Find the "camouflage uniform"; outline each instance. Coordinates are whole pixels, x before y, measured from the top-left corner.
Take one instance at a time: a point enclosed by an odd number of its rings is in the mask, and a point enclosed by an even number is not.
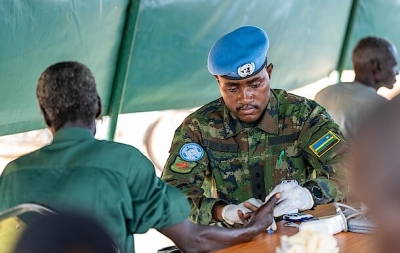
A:
[[[347,184],[345,179],[347,167],[346,163],[349,147],[338,127],[322,107],[312,100],[286,93],[284,90],[271,90],[271,97],[266,109],[256,126],[247,126],[228,110],[222,98],[216,100],[204,106],[186,118],[180,127],[176,130],[170,151],[170,155],[164,169],[162,177],[166,182],[181,189],[187,195],[192,207],[191,220],[199,224],[208,224],[213,222],[212,215],[212,208],[218,202],[225,202],[237,204],[252,197],[263,199],[277,184],[286,179],[295,179],[302,185],[311,181],[318,185],[322,191],[325,202],[342,199],[347,192]],[[204,156],[198,161],[194,162],[186,161],[180,157],[180,148],[187,143],[198,143],[204,150]],[[331,136],[332,140],[326,148],[320,145],[325,137]],[[321,149],[316,152],[315,147]]]

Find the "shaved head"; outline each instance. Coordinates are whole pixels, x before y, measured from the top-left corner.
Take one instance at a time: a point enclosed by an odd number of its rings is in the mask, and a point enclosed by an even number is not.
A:
[[[400,219],[397,217],[400,212],[400,117],[399,109],[400,107],[400,96],[397,97],[371,112],[361,125],[353,146],[352,176],[351,180],[354,192],[370,209],[371,213],[381,229],[380,232],[381,246],[390,248],[384,252],[396,252],[400,251]]]
[[[370,36],[362,39],[357,43],[353,51],[352,58],[353,63],[355,70],[359,67],[365,66],[367,64],[371,61],[379,59],[380,60],[385,60],[391,57],[391,51],[395,47],[393,47],[392,43],[385,39],[377,37]]]
[[[392,43],[385,39],[380,37],[368,36],[369,37],[362,38],[356,45],[353,51],[352,56],[353,67],[356,75],[356,80],[364,84],[377,89],[383,86],[391,89],[396,81],[396,76],[398,73],[398,66],[397,49]]]

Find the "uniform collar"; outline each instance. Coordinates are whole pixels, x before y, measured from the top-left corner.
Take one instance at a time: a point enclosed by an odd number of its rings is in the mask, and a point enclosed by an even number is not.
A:
[[[273,134],[278,134],[278,103],[274,92],[270,91],[271,94],[269,102],[261,117],[259,124],[256,126],[260,129],[266,132]],[[241,132],[245,128],[240,120],[231,112],[230,112],[225,103],[223,103],[224,115],[224,123],[223,127],[224,139],[229,138],[234,136]]]
[[[94,137],[91,132],[87,129],[82,127],[66,127],[61,129],[56,132],[53,139],[53,143],[68,141],[80,141],[86,139],[94,139]]]

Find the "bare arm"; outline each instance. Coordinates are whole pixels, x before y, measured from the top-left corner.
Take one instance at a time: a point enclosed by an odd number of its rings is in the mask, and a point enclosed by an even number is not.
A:
[[[256,211],[247,224],[241,228],[223,228],[215,226],[206,226],[196,225],[187,219],[178,224],[159,231],[175,242],[178,247],[185,252],[206,252],[219,250],[241,243],[247,242],[251,240],[260,233],[265,231],[272,222],[273,220],[273,209],[277,201],[280,197],[280,193],[278,193]]]

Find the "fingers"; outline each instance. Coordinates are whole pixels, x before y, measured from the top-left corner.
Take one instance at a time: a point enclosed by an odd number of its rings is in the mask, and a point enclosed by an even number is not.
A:
[[[275,205],[274,212],[274,216],[277,217],[278,217],[291,212],[297,208],[296,204],[295,206],[293,202],[294,201],[286,200],[281,202],[276,206]]]
[[[268,230],[272,230],[276,231],[277,229],[277,225],[274,219],[273,220],[271,224],[267,229]]]
[[[242,222],[244,226],[245,225],[249,222],[249,218],[252,216],[248,213],[244,214],[241,210],[238,210],[238,216]]]
[[[282,183],[277,185],[266,198],[265,201],[267,201],[274,195],[279,192],[283,194],[284,195],[289,195],[287,194],[292,192],[291,191],[295,188],[299,186],[298,183],[292,182],[288,182],[286,183]],[[282,201],[283,199],[279,200]]]
[[[271,209],[275,208],[273,207],[275,206],[282,196],[283,195],[279,192],[275,194],[270,198],[268,200],[263,206],[266,206],[266,208]]]
[[[273,196],[277,193],[278,193],[278,190],[277,192],[274,188],[266,198],[265,197],[265,202],[266,202]]]
[[[248,202],[244,202],[243,205],[252,212],[254,212],[258,210],[258,207]]]

